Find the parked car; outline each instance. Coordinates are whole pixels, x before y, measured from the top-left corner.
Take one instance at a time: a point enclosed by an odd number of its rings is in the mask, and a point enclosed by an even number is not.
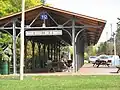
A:
[[[120,65],[120,59],[118,55],[109,55],[109,60],[113,61],[112,62],[112,66],[115,66]]]
[[[106,63],[109,59],[109,56],[107,55],[100,55],[99,57],[98,55],[98,60],[102,61],[106,61]]]
[[[98,59],[97,56],[90,56],[89,58],[89,62],[94,63],[96,63],[94,62]]]

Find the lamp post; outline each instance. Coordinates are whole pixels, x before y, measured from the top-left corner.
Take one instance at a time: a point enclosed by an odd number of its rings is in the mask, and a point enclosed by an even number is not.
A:
[[[116,33],[113,33],[114,43],[114,64],[115,66],[115,62],[116,50]]]

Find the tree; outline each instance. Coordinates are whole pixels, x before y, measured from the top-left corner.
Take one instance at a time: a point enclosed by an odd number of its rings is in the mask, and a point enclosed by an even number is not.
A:
[[[21,1],[23,0],[0,0],[0,17],[4,17],[4,16],[19,12],[21,11]],[[0,53],[2,54],[2,58],[5,59],[7,59],[8,60],[6,55],[11,55],[7,53],[9,50],[10,52],[10,50],[12,46],[12,39],[8,34],[2,33],[1,32],[0,43]],[[26,5],[25,8],[28,9],[34,7],[38,5],[40,5],[43,3],[39,0],[25,0],[26,4],[24,5]],[[18,37],[17,44],[17,51],[16,49],[17,53],[17,59],[19,62],[20,54],[19,56],[20,52],[19,54],[20,50],[20,41]],[[31,49],[27,48],[29,49],[28,51],[29,53]],[[11,47],[9,46],[10,44],[8,43],[11,43]],[[28,44],[28,47],[30,47],[30,44]]]
[[[117,27],[119,28],[117,28],[116,39],[116,51],[119,56],[120,56],[120,51],[119,53],[120,49],[120,25],[119,23]]]
[[[89,46],[85,49],[86,54],[87,52],[89,56],[96,56],[97,53],[96,46],[91,45]]]
[[[98,55],[103,54],[109,54],[107,52],[108,46],[107,42],[103,42],[99,44],[101,45],[98,46],[98,53],[97,51]]]
[[[10,36],[8,34],[4,33],[0,33],[0,53],[2,56],[2,60],[6,61],[10,61],[11,60],[12,50],[11,49],[12,45],[10,44],[12,44],[12,40]]]
[[[23,0],[0,0],[0,17],[1,17],[11,14],[18,12],[22,11],[21,10],[21,1]],[[26,9],[37,6],[37,5],[41,5],[42,4],[41,0],[25,0],[26,4],[25,7]]]

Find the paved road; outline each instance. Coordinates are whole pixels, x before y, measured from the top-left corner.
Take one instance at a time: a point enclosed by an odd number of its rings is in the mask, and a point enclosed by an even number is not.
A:
[[[120,73],[115,73],[117,72],[117,68],[112,66],[108,67],[103,65],[100,65],[99,68],[91,66],[93,65],[91,64],[85,64],[81,69],[80,67],[79,73],[83,75],[120,75]]]

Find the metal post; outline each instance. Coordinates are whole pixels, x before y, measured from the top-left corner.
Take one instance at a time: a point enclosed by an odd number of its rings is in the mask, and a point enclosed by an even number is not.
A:
[[[76,72],[76,56],[75,53],[76,55],[75,45],[76,47],[75,42],[75,21],[73,17],[72,24],[72,40],[73,52],[73,72]]]
[[[60,41],[59,44],[59,62],[61,58],[60,53]]]
[[[48,55],[48,60],[49,58],[49,53],[50,55],[49,48],[50,50],[49,45],[48,43],[47,47],[48,45],[47,49]]]
[[[24,16],[25,4],[25,0],[22,0],[22,16],[21,29],[21,47],[20,60],[20,80],[23,80],[24,66],[24,21],[25,19],[24,18],[25,14]]]
[[[114,55],[116,55],[116,35],[114,35]]]
[[[16,21],[14,19],[13,24],[13,74],[16,74],[16,28],[15,30],[16,25]]]
[[[44,51],[44,57],[43,64],[43,68],[45,68],[45,61],[46,57],[45,59],[46,53],[46,47],[45,43],[43,47]]]
[[[41,69],[41,65],[40,54],[40,50],[41,46],[40,43],[38,43],[39,55],[40,67]]]
[[[51,44],[51,58],[53,61],[53,44]]]
[[[116,63],[115,62],[116,50],[116,33],[114,33],[114,66]]]
[[[58,43],[58,53],[57,51],[58,55],[57,57],[58,57],[57,61],[58,59],[58,71],[60,71],[60,43]]]
[[[77,73],[78,69],[78,64],[77,53],[78,55],[76,48],[78,48],[78,46],[76,42],[75,43],[75,68]]]
[[[54,51],[53,49],[54,53],[54,61],[56,57],[55,53],[56,55],[56,44],[54,44]]]
[[[27,71],[27,41],[25,37],[25,63],[24,61],[25,65],[24,63],[25,70],[25,74]]]

